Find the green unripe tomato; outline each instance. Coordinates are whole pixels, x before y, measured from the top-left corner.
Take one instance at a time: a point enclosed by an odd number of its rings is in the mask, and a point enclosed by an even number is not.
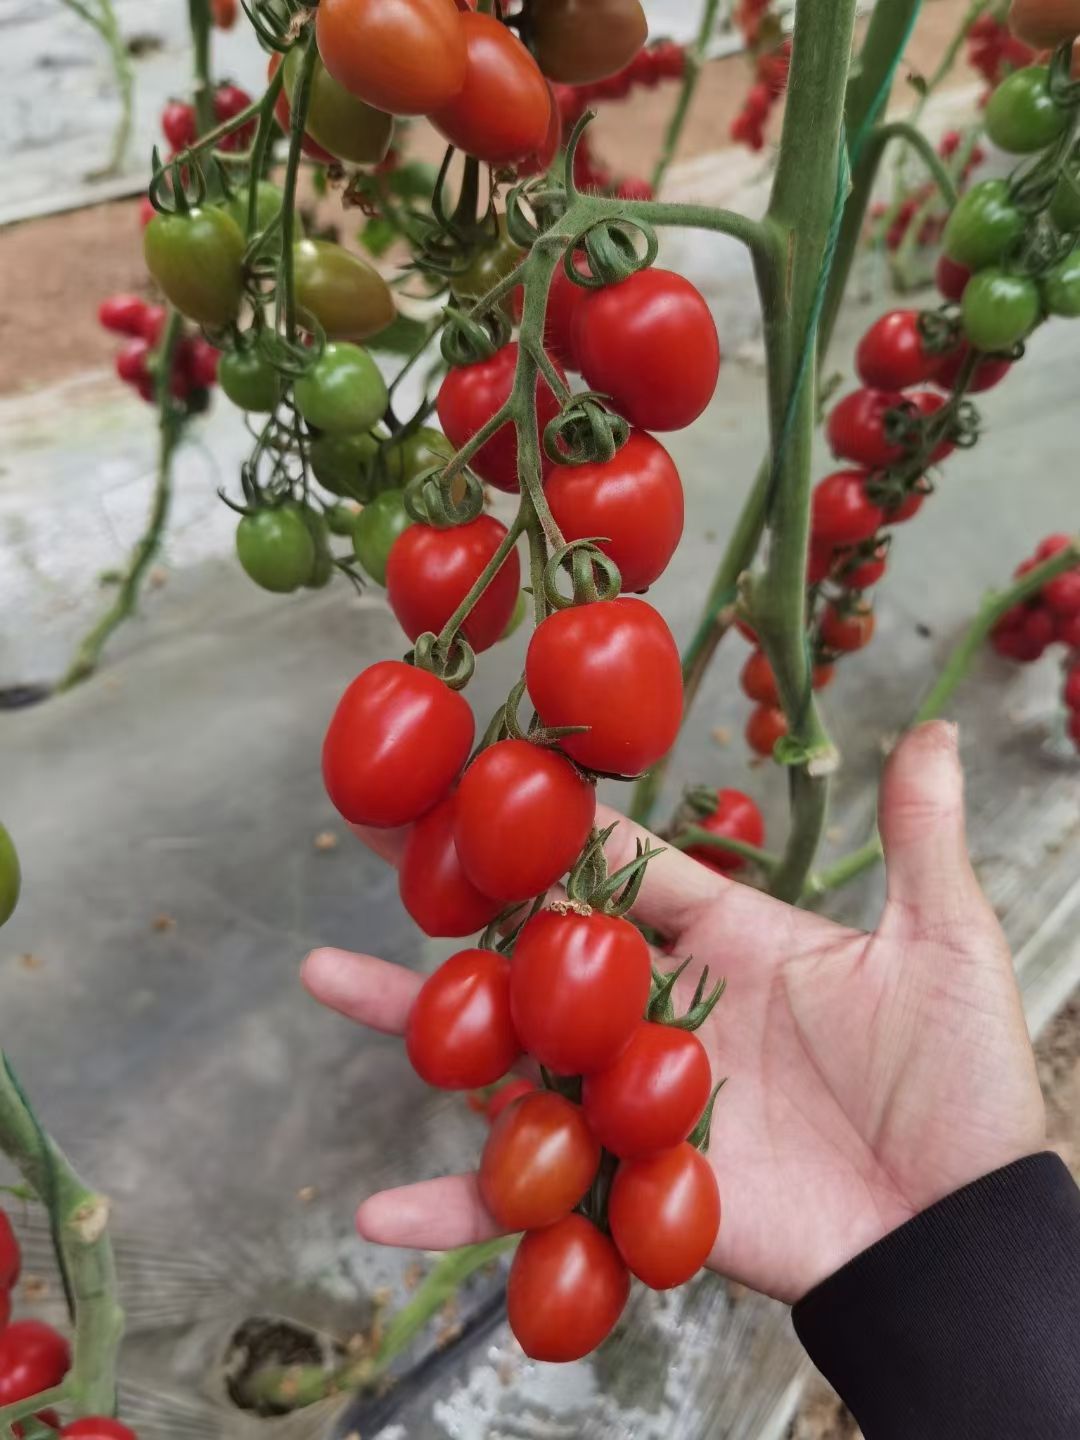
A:
[[[353,547],[358,562],[371,579],[381,586],[385,586],[387,557],[394,542],[413,522],[405,509],[402,491],[389,490],[383,492],[363,508],[355,522],[353,530]]]
[[[394,437],[384,446],[380,457],[388,482],[402,489],[416,476],[434,466],[443,464],[455,454],[453,445],[443,433],[431,427],[423,426],[414,431],[401,437]]]
[[[995,179],[975,184],[959,198],[947,222],[943,238],[943,248],[950,259],[974,271],[993,264],[1024,235],[1028,221],[1012,201],[1008,181]]]
[[[497,218],[495,235],[481,241],[465,265],[450,276],[450,290],[459,301],[470,303],[483,297],[497,283],[517,267],[525,255],[525,251],[514,243],[507,234],[505,215],[500,213]],[[513,318],[514,313],[513,292],[502,299],[501,308]]]
[[[16,908],[21,888],[21,870],[17,852],[10,835],[6,828],[0,823],[0,926],[4,925],[10,918]]]
[[[337,435],[366,432],[382,418],[388,403],[388,391],[380,371],[371,356],[359,346],[345,342],[331,342],[311,368],[295,381],[293,394],[297,408],[308,424]]]
[[[263,588],[278,593],[290,593],[308,582],[314,570],[316,558],[315,544],[301,508],[293,503],[288,502],[278,507],[261,509],[241,519],[236,531],[236,549],[242,567],[252,580]]]
[[[391,114],[376,109],[354,96],[335,80],[317,56],[313,73],[305,128],[307,134],[333,156],[354,164],[377,164],[388,153],[395,123]],[[284,62],[285,75],[284,82],[290,105],[302,59],[302,47],[294,46],[288,53]]]
[[[279,375],[264,357],[256,349],[226,351],[220,358],[218,368],[218,380],[225,395],[237,406],[247,412],[258,413],[270,413],[275,409],[280,397],[281,384]]]
[[[329,241],[304,239],[294,246],[294,281],[297,306],[316,320],[329,338],[359,341],[379,332],[393,321],[396,311],[392,295],[381,275],[364,260]]]
[[[241,229],[224,210],[209,207],[193,209],[186,214],[155,214],[143,231],[144,258],[150,272],[171,303],[186,317],[208,327],[221,327],[233,321],[239,312],[243,291],[243,257],[246,244]]]
[[[262,231],[276,218],[284,203],[284,193],[276,184],[267,180],[258,180],[256,192],[256,229]],[[221,206],[246,236],[248,215],[248,190],[246,186]],[[294,230],[297,237],[303,235],[302,220],[299,213],[294,213]],[[280,250],[280,228],[276,233],[275,251]]]
[[[1050,218],[1059,230],[1068,233],[1080,230],[1080,175],[1069,176],[1063,173],[1059,178],[1049,208]]]
[[[1028,154],[1044,149],[1062,134],[1069,122],[1068,112],[1055,101],[1050,88],[1050,72],[1047,66],[1033,65],[1016,71],[1005,78],[992,93],[985,109],[985,123],[988,136],[1001,149],[1014,154]]]
[[[365,502],[375,495],[375,487],[371,472],[372,463],[379,447],[377,439],[369,433],[342,435],[323,433],[312,440],[309,451],[309,459],[316,478],[322,486],[332,494]]]
[[[961,318],[966,337],[976,349],[986,352],[997,352],[1009,350],[1029,333],[1040,320],[1041,310],[1038,286],[1030,277],[1010,274],[996,267],[982,270],[972,277],[965,288],[961,303]]]
[[[1080,246],[1042,276],[1040,283],[1044,307],[1049,313],[1070,318],[1080,316]]]
[[[329,525],[323,513],[310,507],[301,507],[301,514],[311,536],[314,549],[314,561],[310,574],[304,583],[307,588],[316,589],[323,588],[331,579],[334,568]]]
[[[330,531],[333,535],[351,538],[353,533],[354,526],[360,512],[350,504],[343,502],[338,502],[325,512],[326,521]]]

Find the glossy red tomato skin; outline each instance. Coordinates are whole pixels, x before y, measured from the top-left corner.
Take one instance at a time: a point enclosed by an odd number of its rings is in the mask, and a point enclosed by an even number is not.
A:
[[[929,351],[919,329],[919,312],[909,309],[897,309],[882,316],[869,328],[858,345],[856,353],[856,369],[863,383],[872,388],[887,390],[903,390],[932,379],[941,363],[941,357]]]
[[[567,370],[576,372],[580,369],[575,342],[577,315],[590,291],[569,279],[563,265],[558,265],[552,280],[545,317],[545,347],[553,358]],[[575,255],[574,264],[581,273],[589,273],[585,256]]]
[[[442,383],[437,399],[437,411],[442,428],[455,449],[459,449],[490,419],[509,397],[513,384],[518,352],[517,342],[510,342],[489,358],[470,365],[451,368]],[[476,474],[501,490],[511,494],[519,490],[517,440],[513,424],[509,421],[483,444],[469,464]],[[559,413],[559,402],[542,376],[537,383],[537,419],[541,438],[547,423]],[[546,474],[552,463],[541,453],[541,470]]]
[[[823,613],[820,630],[821,639],[827,648],[843,653],[851,653],[866,647],[872,640],[875,628],[875,619],[873,609],[860,608],[847,613],[829,605]]]
[[[962,299],[963,293],[972,272],[968,267],[953,260],[943,252],[938,260],[935,272],[935,279],[937,287],[943,298],[957,303]]]
[[[571,1362],[593,1351],[608,1335],[621,1315],[629,1294],[629,1274],[612,1241],[584,1217],[573,1213],[552,1226],[528,1233],[518,1247],[508,1276],[507,1301],[510,1327],[528,1357],[549,1362]]]
[[[591,1131],[580,1106],[549,1090],[538,1090],[506,1107],[493,1125],[480,1160],[478,1183],[484,1205],[499,1225],[507,1231],[534,1230],[554,1223],[569,1213],[585,1195],[595,1177],[600,1161],[600,1144]]]
[[[888,412],[903,407],[904,397],[899,391],[880,391],[864,387],[851,393],[839,401],[830,412],[826,425],[826,437],[834,455],[868,469],[887,468],[901,459],[906,451],[903,444],[889,443],[886,436],[886,423]]]
[[[646,430],[670,431],[687,427],[705,410],[715,390],[722,358],[715,324],[704,298],[688,280],[672,272],[649,267],[616,284],[588,292],[575,317],[574,344],[581,372],[590,387],[610,397],[614,408],[633,425]]]
[[[438,633],[450,618],[507,534],[506,526],[492,516],[483,513],[470,523],[442,529],[422,524],[410,525],[393,543],[386,565],[386,589],[390,606],[406,634],[413,640],[428,631]],[[511,617],[520,587],[520,562],[516,550],[511,550],[460,629],[475,651],[484,651],[501,638]]]
[[[139,1440],[135,1432],[117,1419],[109,1417],[82,1417],[67,1424],[60,1431],[61,1440]]]
[[[493,1125],[506,1108],[517,1100],[536,1091],[537,1087],[532,1081],[524,1077],[514,1077],[498,1087],[483,1106],[483,1112],[489,1124]]]
[[[467,56],[465,36],[454,0],[362,0],[324,0],[317,11],[316,32],[321,60],[336,81],[366,103],[394,115],[427,115],[448,102],[461,90],[466,78]]]
[[[171,101],[165,105],[161,118],[163,134],[174,152],[182,150],[191,145],[196,138],[197,130],[196,116],[193,106],[185,102]]]
[[[0,1208],[0,1291],[8,1291],[17,1284],[21,1271],[21,1251],[8,1215],[4,1210]]]
[[[538,153],[547,141],[552,121],[551,91],[534,58],[517,37],[493,15],[467,12],[459,17],[466,45],[466,71],[463,85],[448,103],[430,112],[431,123],[452,144],[465,153],[493,165],[511,164]]]
[[[550,615],[534,632],[526,655],[527,690],[545,726],[588,725],[590,730],[561,739],[561,748],[582,766],[602,773],[628,775],[640,774],[669,750],[677,737],[682,713],[681,661],[672,635],[658,611],[635,597],[619,597],[613,600],[577,606]]]
[[[575,466],[553,466],[546,483],[546,494],[552,512],[566,540],[602,537],[597,546],[619,566],[623,592],[644,591],[664,572],[678,545],[684,527],[684,496],[679,473],[665,448],[645,432],[634,430],[621,450],[609,461]]]
[[[459,786],[455,810],[455,841],[462,868],[479,890],[505,903],[527,900],[545,892],[573,865],[589,835],[596,809],[595,787],[561,753],[512,737],[486,748],[468,768]]]
[[[147,302],[139,295],[125,293],[108,296],[99,304],[98,319],[102,327],[114,333],[122,334],[134,337],[142,335],[145,316],[148,308]]]
[[[716,791],[716,807],[712,814],[694,819],[697,826],[719,836],[736,839],[755,846],[762,846],[765,836],[765,823],[760,810],[752,798],[739,790],[727,788]],[[692,847],[687,853],[710,868],[722,873],[733,873],[743,868],[746,862],[739,856],[711,846]]]
[[[914,404],[924,419],[929,420],[947,403],[943,396],[933,391],[922,390],[912,392],[907,399]],[[939,464],[952,454],[956,447],[952,440],[942,439],[931,453],[928,463]]]
[[[622,1158],[643,1155],[677,1145],[689,1135],[703,1112],[713,1086],[708,1056],[695,1034],[676,1027],[647,1022],[636,1028],[628,1045],[610,1067],[585,1077],[581,1101],[589,1127],[604,1147]]]
[[[993,388],[1002,381],[1009,372],[1014,362],[1006,358],[991,355],[979,360],[968,383],[967,393],[981,393]],[[945,354],[934,377],[934,382],[947,392],[954,389],[969,351],[968,343],[964,342],[959,346]]]
[[[5,1406],[34,1396],[61,1383],[70,1366],[71,1356],[68,1341],[50,1326],[40,1321],[28,1319],[11,1323],[0,1334],[0,1406]]]
[[[1063,699],[1067,709],[1075,712],[1080,711],[1080,664],[1068,672],[1063,692]]]
[[[400,661],[386,660],[367,667],[346,689],[333,715],[323,744],[322,767],[327,791],[336,808],[351,823],[387,828],[414,822],[448,794],[471,750],[475,729],[471,708],[461,695],[432,674]]]
[[[399,871],[399,894],[408,913],[427,935],[440,938],[462,938],[476,933],[490,923],[502,908],[500,902],[484,895],[471,884],[461,867],[453,838],[455,794],[443,799],[414,824],[407,839]]]
[[[494,1083],[505,1075],[521,1052],[510,1016],[510,962],[503,956],[491,950],[466,949],[449,958],[425,981],[411,1007],[405,1030],[406,1051],[415,1070],[429,1085],[444,1089],[468,1089]]]
[[[884,511],[870,499],[866,489],[867,472],[859,470],[837,471],[826,477],[815,486],[812,497],[812,534],[815,544],[831,544],[834,548],[855,544],[874,535],[884,520]]]
[[[746,723],[745,734],[748,743],[753,750],[762,756],[771,757],[778,741],[788,733],[788,725],[783,711],[777,707],[766,705],[758,705],[751,713]]]
[[[586,1074],[610,1066],[625,1047],[642,1019],[650,990],[651,970],[649,951],[643,937],[629,921],[594,911],[587,915],[544,909],[525,923],[517,942],[511,972],[511,1009],[515,1028],[524,1049],[539,1062],[558,1074]]]
[[[550,168],[561,146],[563,134],[563,129],[561,112],[551,85],[545,80],[549,102],[549,123],[544,139],[540,146],[517,162],[515,168],[518,179],[523,179],[533,175],[543,174]]]
[[[667,1150],[621,1163],[616,1172],[609,1198],[609,1223],[615,1244],[631,1272],[653,1289],[664,1290],[686,1283],[705,1264],[715,1244],[721,1221],[721,1200],[716,1176],[706,1158],[686,1142]]]
[[[877,548],[871,557],[846,569],[843,565],[838,567],[835,576],[836,582],[848,590],[864,590],[876,584],[885,574],[887,566],[887,552],[884,546]],[[831,672],[832,667],[824,667]]]

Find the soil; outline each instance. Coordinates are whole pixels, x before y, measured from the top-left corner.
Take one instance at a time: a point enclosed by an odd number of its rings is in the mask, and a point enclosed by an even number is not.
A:
[[[1045,1031],[1036,1048],[1039,1074],[1046,1102],[1050,1147],[1058,1151],[1080,1182],[1080,991],[1078,987],[1068,1003]],[[861,1432],[846,1409],[825,1381],[815,1378],[784,1440],[861,1440]]]
[[[95,318],[99,298],[120,291],[148,292],[148,281],[142,264],[137,198],[20,223],[0,230],[0,395],[40,387],[82,372],[111,366],[116,347],[114,338],[101,331]],[[665,85],[652,92],[639,92],[629,102],[601,107],[594,129],[594,149],[618,177],[640,176],[647,170],[673,101],[673,86]],[[723,149],[728,143],[728,130],[749,84],[746,58],[736,55],[707,65],[675,159],[686,160]],[[931,71],[967,6],[967,0],[934,0],[927,4],[897,80],[898,91],[905,85],[907,73]],[[413,128],[412,148],[431,159],[441,156],[441,142],[420,123]],[[955,79],[970,84],[970,73],[960,66]],[[777,110],[769,134],[774,140],[780,122]]]

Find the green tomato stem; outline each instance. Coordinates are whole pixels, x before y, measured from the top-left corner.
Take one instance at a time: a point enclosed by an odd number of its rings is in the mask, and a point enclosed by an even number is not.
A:
[[[666,843],[673,849],[684,851],[694,848],[712,848],[741,857],[759,866],[767,873],[772,873],[778,866],[780,857],[762,848],[734,838],[716,834],[699,826],[690,825],[682,829],[676,834],[667,839]]]
[[[214,128],[213,95],[212,79],[210,70],[211,18],[208,0],[189,0],[189,18],[194,50],[194,75],[195,79],[193,96],[196,119],[197,137],[211,132]]]
[[[704,0],[693,44],[685,50],[685,66],[676,103],[665,131],[661,151],[653,170],[650,183],[654,194],[658,194],[674,157],[698,84],[706,56],[707,47],[715,29],[719,10],[719,0]]]
[[[283,198],[281,216],[282,240],[277,305],[279,324],[283,316],[286,338],[291,342],[296,340],[296,308],[293,247],[296,188],[302,147],[316,61],[318,56],[315,29],[313,23],[305,40],[301,62],[293,93],[290,98],[291,106],[289,147],[283,184]]]

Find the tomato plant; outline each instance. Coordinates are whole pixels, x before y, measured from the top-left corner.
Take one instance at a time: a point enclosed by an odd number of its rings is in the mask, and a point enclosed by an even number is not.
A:
[[[576,606],[549,615],[532,635],[526,658],[527,690],[543,723],[550,726],[587,725],[585,733],[568,735],[559,742],[568,755],[586,768],[608,774],[637,775],[669,751],[677,735],[682,713],[682,678],[678,651],[666,623],[651,606],[631,596]]]
[[[510,397],[518,359],[518,344],[512,341],[486,359],[450,369],[438,392],[437,407],[439,420],[454,449],[462,448],[497,413]],[[512,423],[508,421],[487,440],[472,457],[471,468],[481,477],[502,490],[512,493],[519,489],[517,435]],[[546,381],[539,378],[536,389],[536,414],[539,431],[559,413],[559,402]],[[545,474],[552,463],[542,453],[541,466]]]
[[[465,33],[454,0],[412,0],[408,7],[391,0],[328,0],[318,8],[316,27],[319,53],[328,71],[341,86],[367,104],[393,115],[426,115],[450,101],[465,84],[467,65]]]
[[[528,1357],[550,1362],[569,1362],[590,1353],[607,1337],[621,1314],[629,1294],[629,1274],[612,1241],[584,1216],[572,1214],[543,1229],[529,1232],[518,1247],[508,1276],[507,1303],[511,1329]]]
[[[559,1074],[586,1074],[610,1065],[627,1045],[641,1021],[649,991],[650,963],[648,948],[638,931],[627,920],[595,911],[587,915],[542,910],[526,923],[517,942],[511,976],[511,1004],[515,1028],[525,1049],[542,1064]]]
[[[390,660],[371,664],[352,681],[337,704],[323,743],[322,768],[327,791],[336,808],[350,823],[393,828],[420,818],[448,794],[469,755],[474,736],[474,717],[466,700],[433,674],[400,661]]]
[[[714,393],[721,363],[720,346],[713,318],[703,297],[690,282],[673,272],[649,267],[618,283],[589,291],[577,311],[574,333],[574,348],[581,372],[590,387],[610,396],[615,409],[633,425],[648,430],[678,430],[690,424],[702,413]]]
[[[542,1090],[524,1096],[504,1108],[493,1124],[480,1161],[479,1188],[484,1205],[499,1225],[509,1231],[541,1229],[565,1217],[580,1202],[592,1183],[600,1162],[601,1147],[579,1106],[553,1092]]]
[[[525,901],[545,892],[572,866],[590,833],[596,806],[595,788],[561,753],[512,737],[484,749],[468,768],[459,786],[455,811],[455,843],[464,871],[481,891],[504,902]]]
[[[464,83],[450,99],[430,112],[432,123],[449,142],[467,154],[494,165],[513,163],[541,150],[551,124],[551,98],[549,89],[531,53],[502,22],[492,15],[467,11],[460,16],[460,25],[465,37],[466,59]]]
[[[447,959],[423,985],[410,1010],[405,1033],[406,1050],[415,1071],[430,1085],[446,1089],[466,1089],[490,1084],[504,1076],[520,1052],[510,1015],[510,961],[491,950],[467,949]]]
[[[548,503],[564,537],[569,540],[599,537],[598,547],[615,562],[621,575],[623,591],[645,591],[667,568],[682,535],[684,519],[683,487],[677,470],[665,448],[645,432],[636,430],[610,461],[571,466],[556,465],[547,476],[546,491]]]
[[[607,1150],[621,1157],[643,1155],[678,1144],[688,1136],[702,1114],[712,1088],[711,1067],[704,1048],[695,1034],[674,1026],[646,1022],[636,1028],[627,1046],[608,1068],[586,1075],[581,1099],[589,1128]]]
[[[386,564],[386,587],[391,609],[411,641],[428,631],[438,633],[449,620],[508,534],[505,526],[492,516],[483,513],[471,522],[443,530],[426,524],[412,524],[392,544]],[[520,585],[520,561],[512,548],[460,627],[475,651],[483,651],[500,639],[513,612]]]
[[[716,1177],[706,1158],[690,1145],[685,1143],[646,1156],[622,1161],[616,1172],[609,1201],[609,1215],[612,1237],[624,1262],[632,1273],[653,1289],[667,1289],[685,1283],[705,1264],[717,1239],[721,1216],[720,1192]]]
[[[453,838],[455,796],[451,795],[441,800],[414,824],[407,840],[399,872],[399,892],[405,908],[423,932],[433,937],[460,938],[474,934],[490,923],[502,908],[501,903],[481,893],[469,880],[460,864]]]

